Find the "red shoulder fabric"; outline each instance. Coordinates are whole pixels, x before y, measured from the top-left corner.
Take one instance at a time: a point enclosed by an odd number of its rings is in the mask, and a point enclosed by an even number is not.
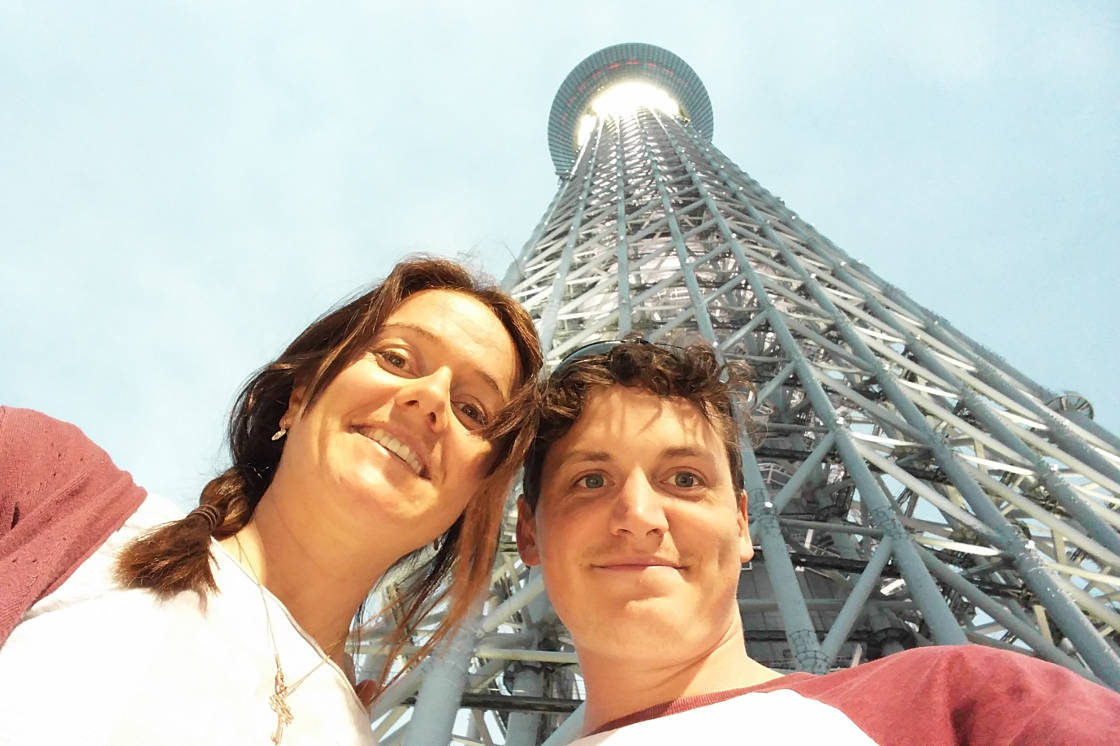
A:
[[[1081,746],[1114,745],[1120,732],[1120,694],[1091,682],[1066,669],[1025,655],[976,645],[923,647],[818,677],[798,672],[755,686],[686,697],[651,707],[603,725],[596,733],[721,702],[746,693],[790,690],[838,709],[877,743],[894,746],[938,746],[956,744],[1077,744]],[[791,740],[797,740],[796,724],[791,725]]]
[[[107,454],[74,426],[32,410],[0,407],[0,590],[0,645],[30,606],[62,584],[140,505],[147,493],[126,472],[115,466]]]
[[[1091,682],[1062,667],[1021,654],[974,645],[918,648],[826,676],[803,678],[791,686],[780,686],[781,678],[762,686],[760,690],[788,688],[841,710],[878,743],[929,746],[937,744],[1024,744],[1029,743],[1114,744],[1120,729],[1120,694]]]

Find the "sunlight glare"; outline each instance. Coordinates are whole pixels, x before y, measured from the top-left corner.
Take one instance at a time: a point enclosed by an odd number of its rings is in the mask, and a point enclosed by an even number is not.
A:
[[[664,112],[674,116],[681,116],[680,104],[661,88],[647,82],[629,81],[612,86],[591,101],[587,111],[581,118],[577,133],[577,147],[582,147],[593,131],[599,117],[626,114],[642,106]]]

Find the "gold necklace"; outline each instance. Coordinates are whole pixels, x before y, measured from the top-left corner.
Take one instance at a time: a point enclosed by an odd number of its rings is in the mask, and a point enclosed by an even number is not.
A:
[[[251,562],[244,551],[238,534],[234,533],[234,538],[237,545],[240,558],[248,569],[259,591],[264,609],[267,629],[275,661],[274,691],[269,700],[270,708],[277,714],[277,724],[271,738],[273,744],[279,746],[283,738],[284,729],[293,722],[294,718],[286,698],[291,694],[321,666],[328,660],[328,656],[334,653],[344,640],[334,645],[329,653],[320,652],[320,661],[292,685],[287,686],[271,621],[269,608],[263,586]]]

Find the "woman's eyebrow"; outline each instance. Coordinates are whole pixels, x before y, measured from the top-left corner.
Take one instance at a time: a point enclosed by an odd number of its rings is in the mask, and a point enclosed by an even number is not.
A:
[[[504,401],[506,397],[497,383],[494,378],[482,369],[476,369],[479,376],[486,385],[492,389],[499,399],[500,401]]]
[[[445,341],[424,327],[414,324],[401,322],[391,324],[387,324],[382,327],[382,331],[397,329],[406,329],[425,338],[433,343],[442,345]],[[506,395],[496,381],[491,375],[481,368],[476,367],[475,371],[481,380],[498,395],[499,399],[505,401]]]

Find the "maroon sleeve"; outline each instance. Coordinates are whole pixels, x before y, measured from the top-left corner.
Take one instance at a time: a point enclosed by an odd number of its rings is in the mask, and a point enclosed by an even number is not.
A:
[[[31,410],[0,407],[0,645],[30,606],[63,583],[139,506],[146,494],[127,473],[116,467],[105,453],[76,427]]]
[[[921,648],[892,655],[874,662],[825,676],[803,679],[788,688],[839,709],[878,743],[929,746],[935,744],[1120,744],[1120,694],[1089,681],[1064,668],[1028,656],[975,645]]]

